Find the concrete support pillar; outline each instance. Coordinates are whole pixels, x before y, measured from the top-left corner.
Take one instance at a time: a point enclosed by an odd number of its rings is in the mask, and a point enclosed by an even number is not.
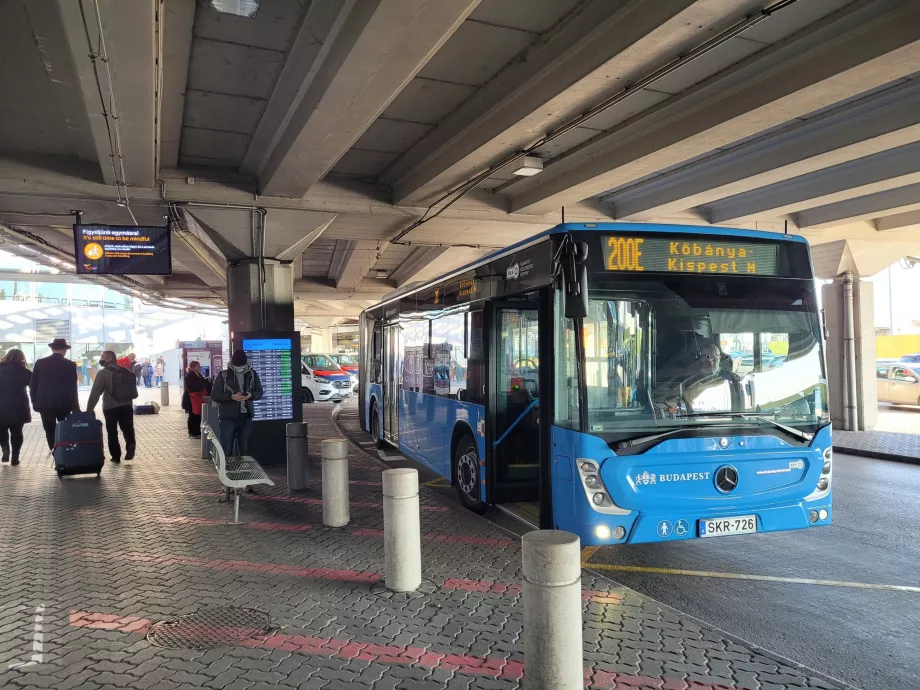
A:
[[[850,418],[855,417],[854,430],[869,430],[874,428],[877,422],[877,392],[875,379],[876,356],[873,283],[860,280],[857,274],[851,274],[852,282],[846,278],[846,274],[841,274],[822,288],[822,304],[829,336],[826,345],[826,349],[829,407],[834,428],[844,430],[850,426],[847,414],[847,405],[851,408]],[[845,298],[848,291],[852,291],[852,340],[848,339],[848,312]],[[852,343],[853,357],[847,362],[848,343]],[[855,400],[849,400],[848,390],[855,391]],[[852,380],[853,386],[847,385]]]
[[[323,521],[326,526],[333,527],[342,527],[347,525],[350,519],[348,464],[348,455],[347,440],[339,438],[333,439],[324,439],[321,444],[322,464],[322,483]]]
[[[287,467],[287,482],[289,491],[302,491],[308,489],[309,476],[307,443],[308,425],[304,422],[294,422],[286,424]]]
[[[169,385],[167,381],[162,381],[160,385],[161,401],[161,406],[169,406]]]
[[[385,564],[385,582],[388,589],[399,592],[407,592],[416,591],[421,583],[421,557],[419,491],[418,474],[417,470],[408,468],[386,470],[382,473],[383,493]]]
[[[253,258],[240,261],[227,267],[227,282],[229,327],[230,333],[240,332],[265,330],[272,331],[294,331],[293,278],[291,266],[274,260],[265,260],[265,279],[263,284],[258,260]],[[264,296],[264,311],[262,304]]]
[[[575,535],[565,531],[542,530],[526,533],[522,539],[522,557],[524,624],[523,628],[525,663],[524,687],[528,690],[581,690],[584,686],[582,631],[581,560],[580,539]]]

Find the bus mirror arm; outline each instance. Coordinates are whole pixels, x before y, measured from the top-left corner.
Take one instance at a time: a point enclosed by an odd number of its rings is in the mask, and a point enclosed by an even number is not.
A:
[[[588,254],[588,245],[585,241],[576,243],[570,239],[565,244],[561,263],[563,276],[564,300],[564,314],[566,318],[571,319],[585,318],[588,314],[588,288],[586,263]]]
[[[822,331],[823,337],[825,341],[829,340],[829,331],[827,325],[827,320],[826,313],[824,308],[821,308],[821,319]]]

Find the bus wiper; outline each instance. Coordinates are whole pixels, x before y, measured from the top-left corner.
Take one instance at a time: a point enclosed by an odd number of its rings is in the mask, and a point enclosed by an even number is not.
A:
[[[691,413],[683,416],[688,417],[741,417],[757,419],[768,422],[775,427],[798,439],[805,441],[811,441],[814,436],[793,427],[780,423],[767,415],[776,413],[771,411],[771,413],[755,412],[707,412]]]
[[[712,426],[707,424],[696,424],[692,425],[685,425],[668,431],[647,435],[636,437],[614,443],[615,450],[624,450],[636,446],[645,444],[653,441],[671,436],[682,432],[689,428],[694,428],[707,427]]]

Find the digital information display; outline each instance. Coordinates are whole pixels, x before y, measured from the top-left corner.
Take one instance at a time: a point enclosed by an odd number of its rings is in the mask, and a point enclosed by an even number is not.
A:
[[[77,274],[150,275],[171,275],[170,227],[139,226],[74,225],[75,264]]]
[[[249,362],[258,375],[264,392],[262,399],[254,402],[254,421],[283,420],[290,420],[294,417],[293,410],[292,359],[292,340],[281,338],[267,338],[265,339],[244,339],[242,347],[246,353]]]
[[[669,238],[614,236],[604,238],[604,256],[606,269],[610,271],[645,271],[665,273],[688,273],[772,276],[777,275],[777,260],[779,247],[775,244],[699,239],[677,240]]]

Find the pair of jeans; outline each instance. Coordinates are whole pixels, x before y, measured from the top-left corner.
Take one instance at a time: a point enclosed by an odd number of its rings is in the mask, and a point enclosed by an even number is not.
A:
[[[247,415],[241,416],[235,419],[219,419],[219,432],[220,442],[226,456],[229,457],[235,455],[244,456],[249,454],[249,442],[252,430],[252,417]],[[237,453],[233,453],[234,443],[235,441],[238,449]]]
[[[201,424],[202,416],[199,414],[189,413],[188,418],[188,432],[190,436],[201,436]]]
[[[162,384],[164,377],[162,376],[156,376],[155,378],[155,382],[157,386],[161,386],[159,385]]]
[[[69,411],[41,411],[40,415],[49,449],[53,451],[54,447],[56,426],[59,421],[63,421],[69,413]]]
[[[12,425],[0,425],[0,449],[2,449],[4,455],[8,454],[10,449],[10,443],[12,447],[12,462],[18,462],[23,441],[23,424],[14,424]]]
[[[144,377],[144,384],[146,388],[151,388],[152,386],[152,381],[151,377],[147,376],[149,377]]]
[[[118,433],[119,427],[124,437],[128,457],[133,456],[136,444],[133,409],[131,405],[122,405],[107,410],[103,410],[110,454],[113,459],[121,460],[121,447],[119,441]]]

